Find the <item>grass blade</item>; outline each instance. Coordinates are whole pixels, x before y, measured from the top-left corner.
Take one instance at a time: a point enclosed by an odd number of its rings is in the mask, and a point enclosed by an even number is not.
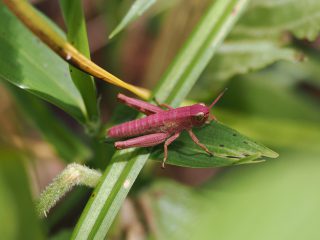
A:
[[[111,33],[109,36],[110,40],[112,38],[125,28],[125,27],[140,16],[154,4],[158,0],[136,0],[132,5],[131,7],[125,16],[121,21]]]
[[[203,16],[195,30],[182,49],[170,67],[156,90],[156,97],[161,102],[167,102],[174,106],[178,106],[179,102],[188,94],[200,75],[211,59],[223,40],[230,31],[237,19],[244,9],[248,2],[247,0],[241,0],[235,1],[230,0],[226,1],[217,1],[208,9],[207,13]]]
[[[90,60],[90,53],[86,27],[84,14],[81,1],[76,1],[60,0],[60,4],[68,31],[67,36],[68,41],[80,52]],[[89,119],[89,127],[94,128],[91,130],[98,128],[99,115],[97,103],[97,96],[95,84],[93,79],[90,75],[86,74],[73,66],[69,64],[70,74],[73,81],[77,87],[84,101]],[[90,126],[91,124],[94,126]]]

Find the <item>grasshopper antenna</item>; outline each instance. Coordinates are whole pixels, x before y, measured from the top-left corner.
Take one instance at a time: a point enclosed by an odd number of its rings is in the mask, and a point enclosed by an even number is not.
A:
[[[209,107],[210,110],[220,99],[228,89],[226,88],[225,88],[212,103]],[[215,120],[213,121],[217,121],[217,119],[214,115],[210,113],[210,121]]]
[[[212,103],[209,107],[210,110],[220,99],[228,89],[229,88],[225,88],[218,96]]]

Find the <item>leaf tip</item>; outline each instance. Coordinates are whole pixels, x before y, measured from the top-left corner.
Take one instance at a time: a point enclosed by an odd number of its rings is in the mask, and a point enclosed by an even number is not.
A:
[[[263,152],[263,156],[271,158],[278,158],[279,156],[280,155],[276,152],[270,149],[267,149],[267,150]]]

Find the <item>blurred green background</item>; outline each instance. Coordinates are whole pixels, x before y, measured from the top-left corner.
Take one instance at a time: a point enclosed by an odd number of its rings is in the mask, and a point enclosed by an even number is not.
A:
[[[149,162],[137,180],[109,233],[108,239],[308,239],[320,239],[318,228],[320,221],[320,124],[320,40],[318,36],[320,28],[320,3],[316,1],[268,1],[252,0],[241,18],[190,92],[187,99],[194,102],[210,102],[222,88],[228,87],[228,91],[213,111],[219,121],[260,142],[279,153],[279,157],[261,163],[213,169],[192,169],[170,166],[162,172],[157,164]],[[104,169],[113,152],[112,148],[91,139],[75,119],[81,119],[83,113],[75,108],[67,113],[62,111],[81,100],[76,92],[68,94],[65,100],[70,105],[58,104],[59,109],[2,80],[24,73],[44,79],[50,78],[51,72],[65,81],[72,81],[65,74],[69,70],[60,67],[58,58],[56,67],[43,72],[40,67],[36,73],[32,73],[32,47],[23,45],[23,41],[29,37],[27,33],[9,41],[5,36],[7,27],[1,20],[0,57],[0,101],[0,229],[3,239],[69,239],[73,229],[89,196],[89,190],[79,187],[66,196],[58,206],[52,210],[46,219],[37,219],[33,204],[45,186],[70,162],[87,163],[92,167]],[[92,59],[101,66],[123,79],[134,84],[152,89],[176,54],[205,10],[209,1],[158,1],[150,9],[111,40],[107,37],[130,9],[131,1],[96,0],[83,2]],[[97,81],[98,94],[101,98],[101,122],[109,121],[119,109],[115,109],[115,97],[119,89]],[[33,1],[35,6],[60,27],[65,29],[58,1]],[[2,4],[0,19],[11,19],[9,26],[13,33],[21,33],[20,27]],[[46,49],[34,53],[34,61],[40,65],[54,54]],[[17,65],[15,69],[5,63],[20,57],[24,69]],[[51,86],[62,94],[66,90],[59,88],[59,80]],[[133,115],[126,112],[122,119],[128,118]]]

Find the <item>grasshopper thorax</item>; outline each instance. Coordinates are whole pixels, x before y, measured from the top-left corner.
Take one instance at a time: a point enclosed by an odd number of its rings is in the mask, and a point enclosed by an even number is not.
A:
[[[197,104],[190,106],[190,112],[192,124],[195,126],[201,126],[207,121],[209,117],[209,113],[210,109],[206,106],[202,104]]]

